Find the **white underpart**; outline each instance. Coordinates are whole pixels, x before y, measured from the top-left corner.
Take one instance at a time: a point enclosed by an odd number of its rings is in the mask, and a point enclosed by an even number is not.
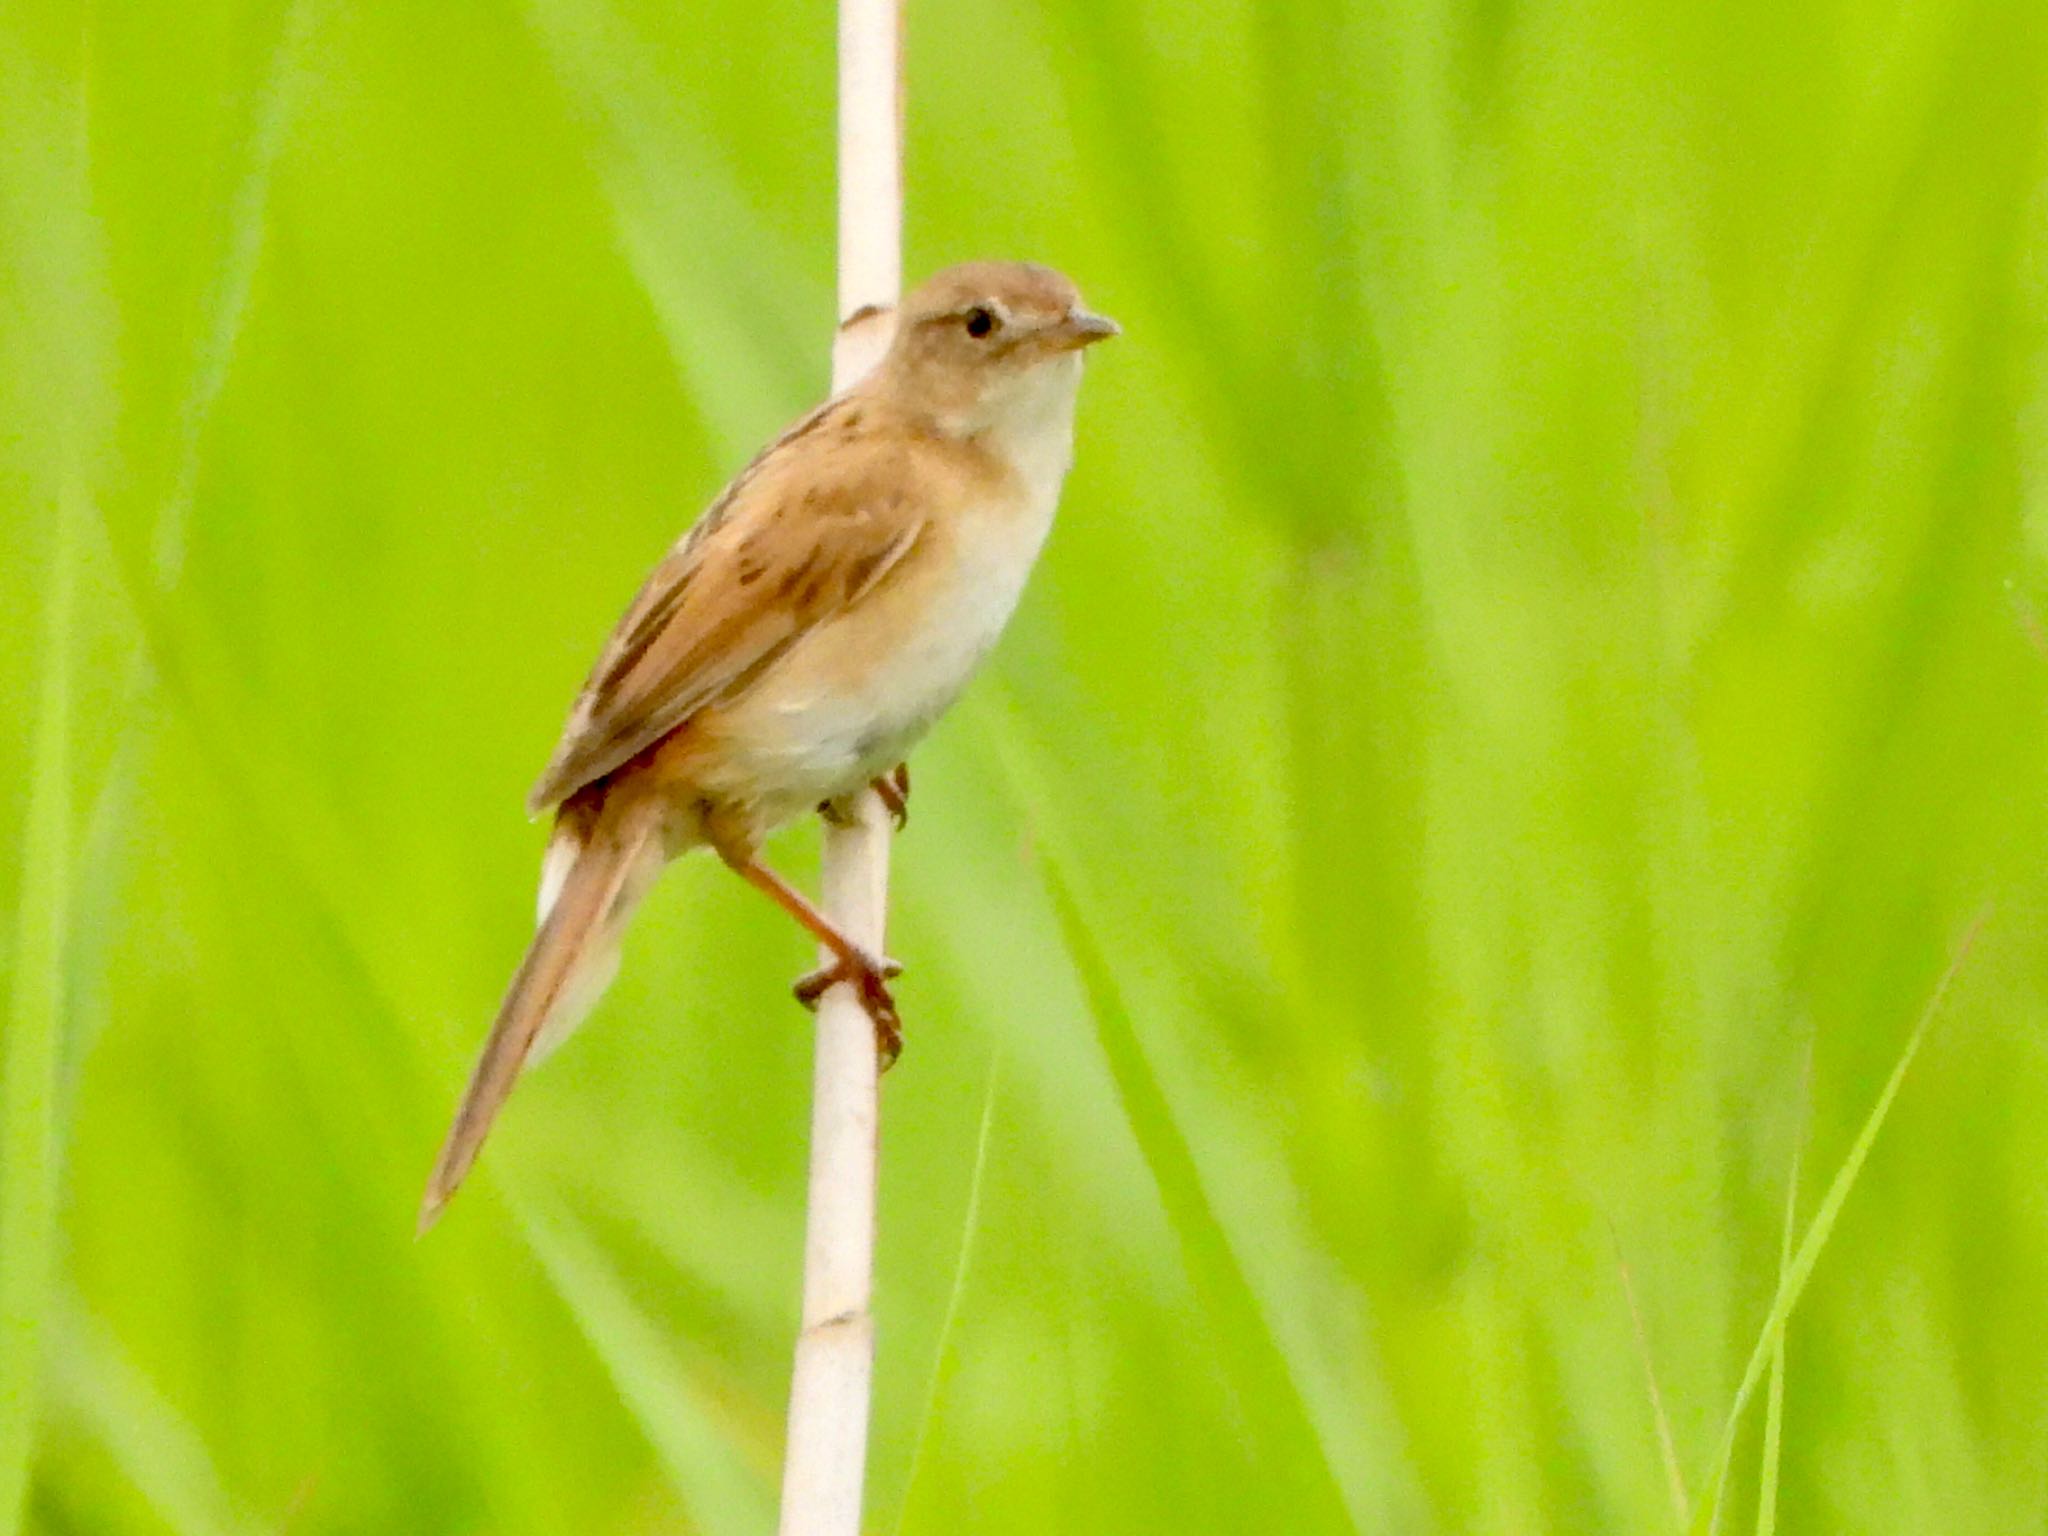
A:
[[[1047,522],[1072,459],[1075,402],[1082,371],[1082,353],[1075,351],[1058,354],[1012,380],[985,405],[986,433],[1011,461],[1035,493],[1043,494]]]
[[[752,742],[756,759],[781,758],[773,777],[786,785],[787,813],[798,814],[823,797],[845,793],[895,765],[957,696],[1006,627],[1051,527],[1062,485],[1071,462],[1074,408],[1081,369],[1079,354],[1065,354],[1046,361],[1010,382],[1004,394],[986,403],[986,440],[1007,458],[1022,482],[1022,504],[962,509],[953,563],[922,610],[915,631],[899,640],[886,665],[874,668],[866,684],[849,690],[841,673],[830,687],[795,687],[774,705],[784,724]]]

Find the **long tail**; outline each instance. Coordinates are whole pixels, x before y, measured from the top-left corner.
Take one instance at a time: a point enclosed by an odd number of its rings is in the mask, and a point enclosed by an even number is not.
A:
[[[419,1232],[427,1231],[473,1165],[492,1124],[530,1056],[565,1036],[602,990],[615,967],[617,938],[626,912],[644,885],[649,837],[645,827],[601,812],[585,820],[566,808],[548,857],[541,925],[507,992],[426,1187],[419,1214]]]

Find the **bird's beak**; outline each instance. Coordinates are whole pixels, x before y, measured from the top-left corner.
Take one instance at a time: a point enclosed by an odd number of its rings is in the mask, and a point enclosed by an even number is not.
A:
[[[1110,318],[1076,307],[1050,328],[1049,338],[1060,350],[1077,350],[1120,334],[1121,327]]]

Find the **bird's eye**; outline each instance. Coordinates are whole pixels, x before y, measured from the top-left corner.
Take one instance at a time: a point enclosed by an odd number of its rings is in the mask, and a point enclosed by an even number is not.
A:
[[[977,339],[985,338],[992,334],[997,326],[996,315],[986,306],[976,306],[967,310],[963,316],[964,327],[968,335]]]

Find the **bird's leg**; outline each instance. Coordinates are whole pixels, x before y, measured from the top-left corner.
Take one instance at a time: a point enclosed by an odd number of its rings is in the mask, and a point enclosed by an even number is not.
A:
[[[881,801],[899,832],[907,825],[910,779],[907,762],[899,764],[891,773],[871,780],[869,786]],[[828,800],[819,803],[818,812],[825,820],[835,826],[851,825],[855,817],[845,801]]]
[[[731,867],[777,903],[834,955],[834,962],[800,979],[793,988],[799,1001],[813,1009],[822,993],[843,980],[852,984],[873,1025],[877,1048],[885,1069],[901,1052],[901,1021],[886,983],[903,969],[895,961],[871,954],[845,934],[803,894],[752,855],[727,860]]]

